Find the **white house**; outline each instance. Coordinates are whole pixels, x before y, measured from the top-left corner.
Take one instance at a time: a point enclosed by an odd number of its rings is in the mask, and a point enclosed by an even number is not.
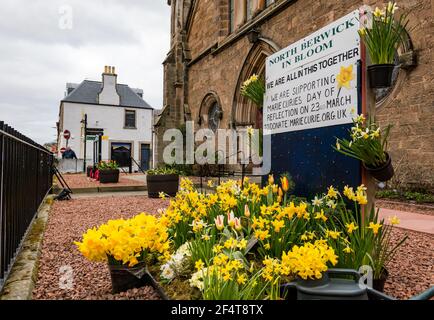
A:
[[[85,80],[79,84],[67,84],[66,96],[60,103],[58,130],[58,157],[62,157],[61,149],[69,147],[76,153],[78,160],[76,165],[78,170],[82,170],[84,166],[83,159],[86,159],[86,165],[91,165],[100,160],[117,160],[122,167],[128,167],[129,156],[133,159],[132,168],[136,172],[139,164],[144,171],[152,166],[153,133],[152,129],[153,123],[153,108],[142,99],[143,91],[139,89],[134,89],[124,84],[117,84],[117,77],[114,67],[106,66],[102,78],[102,82]],[[64,131],[70,131],[70,137],[67,141],[64,137]]]

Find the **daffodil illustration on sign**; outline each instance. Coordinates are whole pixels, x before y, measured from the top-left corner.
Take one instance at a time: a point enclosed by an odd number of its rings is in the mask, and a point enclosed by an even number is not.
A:
[[[337,85],[339,90],[338,93],[338,98],[341,91],[342,87],[349,89],[351,88],[350,82],[355,78],[355,74],[353,72],[353,66],[352,64],[347,67],[341,66],[341,67],[340,71],[336,77]]]

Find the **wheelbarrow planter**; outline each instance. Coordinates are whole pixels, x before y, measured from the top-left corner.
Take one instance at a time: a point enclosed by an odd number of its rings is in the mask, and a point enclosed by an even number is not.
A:
[[[389,296],[370,287],[360,282],[361,274],[355,270],[347,269],[330,269],[323,274],[323,278],[318,280],[303,280],[299,279],[293,282],[285,284],[281,286],[281,294],[287,300],[396,300],[396,298]],[[428,300],[434,297],[434,287],[432,287],[409,299],[411,300]]]

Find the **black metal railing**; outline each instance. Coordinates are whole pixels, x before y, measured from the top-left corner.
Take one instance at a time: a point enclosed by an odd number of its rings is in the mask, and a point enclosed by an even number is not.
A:
[[[21,134],[9,126],[0,121],[0,290],[10,270],[24,238],[44,198],[50,192],[52,185],[53,167],[54,155],[32,140]]]

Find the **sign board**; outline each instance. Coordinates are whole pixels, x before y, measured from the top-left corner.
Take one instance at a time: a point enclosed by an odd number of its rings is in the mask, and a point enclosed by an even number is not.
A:
[[[359,12],[356,10],[270,56],[266,59],[266,93],[264,99],[263,123],[264,135],[270,135],[271,145],[271,173],[278,175],[288,172],[295,182],[294,194],[310,198],[325,191],[328,186],[333,185],[341,189],[344,185],[358,186],[361,182],[361,166],[359,161],[336,152],[332,147],[336,141],[336,137],[348,137],[348,131],[351,127],[353,119],[361,109],[361,64],[360,39],[358,34],[359,24]]]
[[[97,140],[97,136],[92,135],[88,135],[87,137],[86,135],[86,140],[89,141],[93,141]]]
[[[264,134],[272,134],[351,123],[355,115],[358,102],[357,73],[357,63],[360,58],[360,39],[358,34],[359,24],[358,19],[359,11],[354,11],[308,36],[292,44],[286,48],[268,57],[266,61],[266,90],[263,122]]]
[[[64,139],[69,140],[71,136],[71,134],[69,130],[64,130],[63,135]]]
[[[104,129],[98,128],[87,128],[86,131],[86,135],[99,135],[97,136],[102,135],[100,136],[104,135]]]
[[[104,135],[100,138],[103,140],[105,140],[103,141],[109,140],[109,136]]]

